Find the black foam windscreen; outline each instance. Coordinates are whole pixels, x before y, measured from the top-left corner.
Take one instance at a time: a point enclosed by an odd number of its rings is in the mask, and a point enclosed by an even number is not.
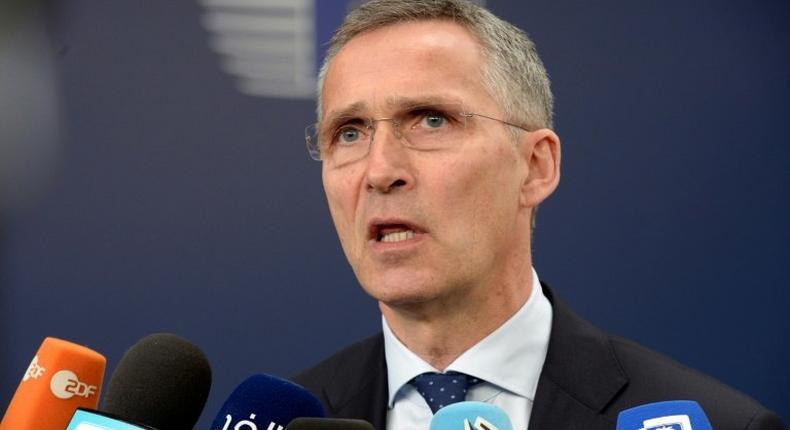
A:
[[[352,419],[328,418],[316,418],[304,417],[292,420],[287,426],[285,430],[375,430],[372,424],[364,420]]]
[[[141,423],[162,430],[191,430],[197,421],[205,405],[211,385],[211,369],[205,354],[196,346],[182,338],[172,334],[161,333],[150,335],[141,339],[125,353],[112,375],[107,387],[102,410],[128,420]]]

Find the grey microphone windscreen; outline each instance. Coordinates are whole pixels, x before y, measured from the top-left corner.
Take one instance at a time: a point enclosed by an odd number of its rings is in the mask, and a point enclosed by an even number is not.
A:
[[[196,346],[182,338],[172,334],[161,333],[150,335],[141,339],[125,353],[112,375],[107,387],[102,410],[128,420],[141,423],[162,430],[192,430],[202,411],[209,393],[211,382],[211,369],[205,354]]]

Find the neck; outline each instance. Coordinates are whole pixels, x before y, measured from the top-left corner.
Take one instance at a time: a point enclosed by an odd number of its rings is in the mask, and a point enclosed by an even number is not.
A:
[[[540,288],[532,284],[532,272],[530,263],[520,268],[509,281],[500,280],[495,284],[463,289],[464,294],[442,298],[421,303],[390,305],[380,302],[380,309],[393,333],[406,347],[435,368],[443,371],[458,357],[501,326],[517,312],[529,298],[533,288]]]

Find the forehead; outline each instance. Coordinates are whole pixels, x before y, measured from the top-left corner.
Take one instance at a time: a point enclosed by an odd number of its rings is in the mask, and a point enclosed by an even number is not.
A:
[[[457,102],[479,106],[481,102],[491,101],[481,81],[483,61],[480,46],[476,38],[463,27],[453,22],[432,20],[394,24],[360,34],[349,41],[338,53],[332,61],[327,72],[322,90],[322,110],[324,118],[335,112],[348,110],[352,107],[365,110],[369,114],[382,114],[398,104],[400,100],[414,100],[429,99],[434,101]]]

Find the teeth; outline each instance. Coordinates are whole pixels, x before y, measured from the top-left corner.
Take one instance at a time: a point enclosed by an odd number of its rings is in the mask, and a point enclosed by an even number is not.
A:
[[[405,230],[407,231],[403,231],[391,233],[385,235],[381,237],[381,242],[397,242],[413,238],[416,236],[415,232],[410,230]]]

